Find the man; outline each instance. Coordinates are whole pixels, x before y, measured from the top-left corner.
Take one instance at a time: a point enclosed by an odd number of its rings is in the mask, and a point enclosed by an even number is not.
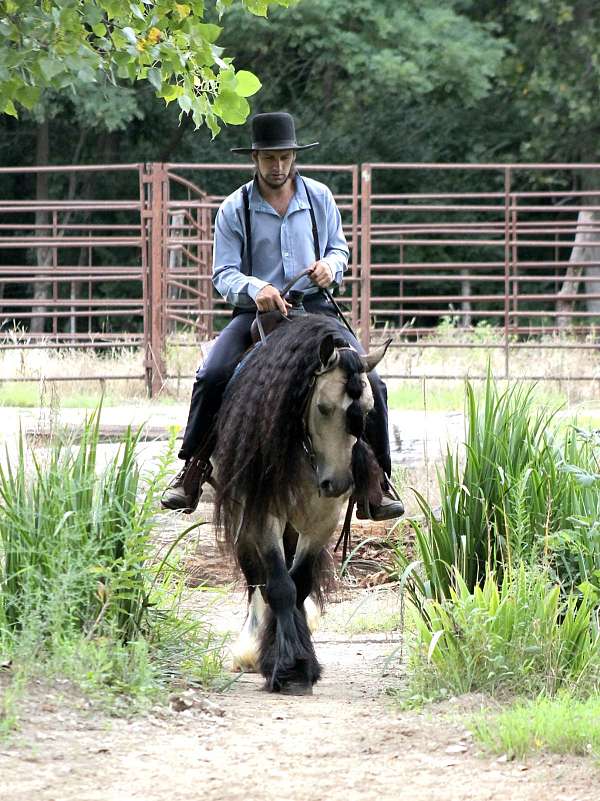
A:
[[[162,504],[165,508],[192,511],[197,505],[203,483],[210,475],[209,460],[213,445],[213,426],[226,386],[243,354],[251,344],[250,329],[258,308],[260,312],[279,310],[285,316],[291,306],[279,292],[291,278],[309,267],[310,273],[293,287],[304,292],[303,304],[307,312],[337,317],[335,308],[321,289],[340,285],[347,266],[349,253],[342,228],[340,213],[328,188],[319,182],[300,176],[295,167],[297,151],[316,147],[318,143],[299,145],[296,141],[294,121],[290,114],[278,112],[255,115],[252,120],[253,144],[248,148],[234,148],[231,152],[250,153],[255,166],[255,178],[225,199],[218,212],[215,223],[213,281],[217,291],[235,308],[232,319],[216,340],[205,363],[198,371],[193,389],[190,410],[179,458],[185,460],[185,465],[163,494]],[[373,390],[375,407],[367,422],[366,436],[385,475],[389,477],[391,470],[387,424],[387,392],[382,380],[373,372],[369,376]],[[375,508],[360,503],[357,513],[359,517],[383,520],[401,516],[405,510],[387,477],[381,505]],[[343,334],[358,351],[365,352],[344,327]]]

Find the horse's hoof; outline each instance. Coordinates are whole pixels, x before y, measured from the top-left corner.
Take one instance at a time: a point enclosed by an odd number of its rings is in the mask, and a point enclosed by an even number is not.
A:
[[[282,685],[279,691],[281,695],[300,696],[309,696],[313,694],[313,686],[297,682],[290,682]]]

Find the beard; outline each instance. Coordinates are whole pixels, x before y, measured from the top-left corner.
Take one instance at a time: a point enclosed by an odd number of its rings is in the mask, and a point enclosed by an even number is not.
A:
[[[280,173],[275,175],[258,170],[258,172],[262,180],[270,188],[275,189],[279,189],[285,185],[295,174],[295,165],[292,165],[289,171],[285,174]]]

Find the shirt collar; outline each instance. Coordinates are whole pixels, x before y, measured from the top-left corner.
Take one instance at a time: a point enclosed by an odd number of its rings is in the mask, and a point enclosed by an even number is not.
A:
[[[297,172],[295,182],[295,191],[289,205],[287,215],[298,210],[304,210],[310,208],[304,180]],[[250,208],[256,211],[264,211],[273,213],[273,208],[263,198],[258,188],[256,177],[248,185],[249,204]]]

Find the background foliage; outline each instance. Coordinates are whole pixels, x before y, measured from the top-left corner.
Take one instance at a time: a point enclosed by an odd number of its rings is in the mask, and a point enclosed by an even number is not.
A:
[[[106,0],[32,3],[25,0],[4,0],[0,37],[0,94],[5,113],[19,109],[19,122],[5,114],[1,121],[0,160],[5,164],[30,164],[35,161],[33,143],[40,120],[51,120],[50,160],[56,164],[77,161],[222,159],[230,147],[245,142],[245,133],[235,126],[226,127],[215,142],[206,128],[195,132],[193,122],[204,119],[214,128],[218,116],[228,124],[241,122],[246,109],[244,93],[257,86],[244,78],[236,84],[234,69],[257,74],[264,88],[250,100],[253,112],[285,108],[297,117],[302,139],[320,139],[322,148],[309,156],[320,161],[418,160],[593,160],[597,158],[596,92],[600,75],[600,11],[585,1],[544,0],[407,2],[354,0],[303,0],[289,9],[289,0],[168,4],[162,2],[123,4]],[[96,131],[75,153],[82,131]],[[193,114],[178,124],[182,109]]]

